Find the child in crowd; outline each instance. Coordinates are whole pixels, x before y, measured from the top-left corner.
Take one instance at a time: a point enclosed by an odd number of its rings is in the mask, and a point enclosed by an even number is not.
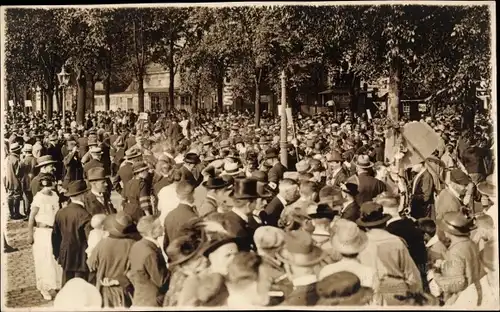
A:
[[[102,239],[108,236],[108,232],[104,230],[104,220],[106,219],[106,215],[104,214],[97,214],[92,217],[91,221],[91,225],[93,229],[93,230],[90,231],[88,239],[88,246],[86,250],[87,255],[87,259],[91,257],[90,256],[93,250]]]

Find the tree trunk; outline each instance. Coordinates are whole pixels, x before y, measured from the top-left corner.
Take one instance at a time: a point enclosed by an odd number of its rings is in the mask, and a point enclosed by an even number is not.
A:
[[[90,87],[90,104],[91,112],[94,113],[95,111],[95,75],[92,75],[90,79],[91,86]]]
[[[145,94],[144,87],[144,79],[143,81],[144,76],[142,72],[140,72],[137,78],[138,78],[138,112],[144,112],[144,98]]]
[[[84,73],[83,70],[80,70],[77,80],[78,89],[77,102],[77,115],[76,120],[79,125],[84,125],[85,120],[86,92],[86,78]]]
[[[474,124],[477,105],[476,98],[476,90],[475,86],[468,81],[466,84],[466,90],[465,97],[462,103],[465,103],[464,107],[462,111],[462,129],[466,129],[470,131],[474,131]]]
[[[175,106],[175,96],[174,92],[175,72],[174,55],[173,51],[174,47],[174,41],[170,40],[169,64],[169,102],[170,108],[174,108]]]
[[[105,110],[108,111],[110,110],[110,78],[111,76],[109,72],[108,72],[104,80],[104,84],[105,98]]]
[[[219,74],[217,82],[217,111],[219,114],[223,112],[223,96],[224,80],[224,76],[223,72]]]
[[[28,88],[26,87],[24,88],[25,100],[28,99]],[[23,103],[22,107],[24,108],[24,112],[27,113],[28,113],[28,109],[24,103]]]
[[[260,87],[258,83],[256,83],[255,88],[255,126],[256,128],[260,127]]]
[[[400,94],[401,78],[401,70],[399,60],[393,60],[392,65],[391,63],[389,82],[388,101],[387,114],[388,118],[395,122],[399,121]]]
[[[86,91],[85,89],[86,94],[85,105],[86,108],[86,112],[94,112],[94,108],[92,106],[92,79],[93,73],[87,72],[85,72],[86,86]]]
[[[47,118],[49,121],[52,120],[53,112],[53,100],[54,90],[52,86],[48,86],[50,87],[47,90]]]

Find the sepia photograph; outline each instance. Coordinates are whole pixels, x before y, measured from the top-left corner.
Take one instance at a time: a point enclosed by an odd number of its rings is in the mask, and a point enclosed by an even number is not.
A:
[[[322,2],[245,2],[26,6],[2,6],[0,10],[1,80],[1,229],[2,236],[1,311],[125,311],[201,309],[226,310],[440,309],[499,310],[497,165],[496,76],[496,2],[492,1],[326,1]]]

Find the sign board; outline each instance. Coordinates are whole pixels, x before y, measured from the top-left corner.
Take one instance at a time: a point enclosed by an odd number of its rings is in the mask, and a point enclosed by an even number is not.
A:
[[[281,116],[281,105],[278,105],[278,116]]]
[[[270,96],[268,95],[261,95],[260,97],[260,101],[263,103],[267,103],[270,102]]]
[[[348,108],[351,102],[351,96],[348,94],[334,94],[336,95],[332,95],[332,98],[338,108]]]
[[[426,112],[427,110],[427,105],[425,103],[422,103],[418,104],[418,111],[421,112]]]
[[[369,120],[373,119],[372,118],[372,115],[370,109],[366,109],[366,112]]]
[[[139,114],[139,120],[148,120],[148,113],[142,112]]]
[[[9,100],[8,103],[9,103],[9,107],[14,107],[14,103],[13,100]]]
[[[292,109],[290,108],[286,108],[286,116],[288,125],[292,126],[293,124]]]
[[[32,107],[32,103],[31,100],[25,100],[25,107]]]

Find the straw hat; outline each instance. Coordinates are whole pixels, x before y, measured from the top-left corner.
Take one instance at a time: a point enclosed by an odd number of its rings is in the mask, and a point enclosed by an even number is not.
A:
[[[446,213],[440,221],[438,221],[439,227],[446,232],[458,236],[468,236],[472,230],[478,227],[474,224],[474,220],[468,218],[461,212],[456,212],[454,211]]]
[[[370,161],[369,156],[365,155],[359,155],[357,159],[354,162],[355,166],[357,167],[366,169],[371,168],[374,166],[374,163]]]
[[[379,204],[372,201],[369,201],[362,204],[360,208],[360,217],[355,222],[360,226],[369,228],[370,227],[374,227],[385,223],[392,218],[391,215],[383,213],[383,206]]]
[[[335,233],[332,239],[332,245],[335,250],[336,251],[342,254],[350,255],[359,253],[366,248],[368,242],[368,238],[365,232],[364,232],[358,227],[356,223],[346,219],[340,219],[336,221],[334,228]]]
[[[284,246],[276,255],[279,261],[295,266],[306,267],[313,266],[321,262],[326,257],[326,253],[319,247],[315,245],[310,233],[302,230],[289,231],[285,237],[285,242]]]
[[[327,306],[340,305],[347,306],[364,305],[370,302],[373,296],[373,290],[367,287],[363,287],[358,277],[354,274],[350,272],[342,271],[330,275],[317,282],[316,287],[316,291],[319,297],[320,297],[317,303],[318,306]]]

